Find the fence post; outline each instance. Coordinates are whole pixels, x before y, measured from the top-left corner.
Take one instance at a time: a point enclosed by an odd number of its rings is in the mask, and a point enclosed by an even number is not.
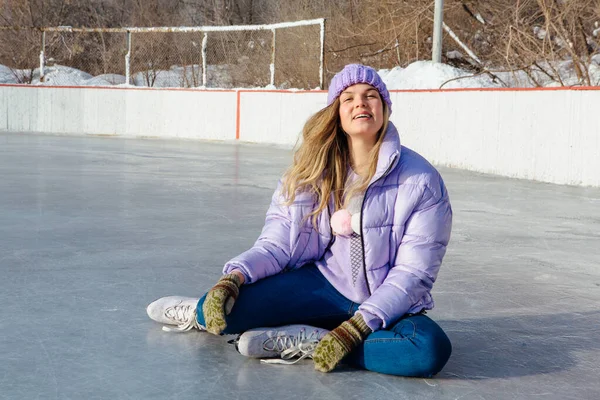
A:
[[[322,90],[324,87],[324,52],[325,30],[325,19],[322,19],[320,26],[321,30],[320,35],[321,46],[320,51],[320,65],[319,80],[320,78],[319,88]]]
[[[40,82],[44,82],[45,80],[44,72],[45,56],[45,32],[46,31],[42,30],[41,45],[41,50],[39,58],[40,64]]]
[[[275,64],[276,44],[276,30],[272,28],[272,51],[271,55],[270,74],[271,72],[270,83],[273,87],[274,86],[275,78]]]
[[[130,85],[131,76],[130,75],[130,67],[131,45],[131,32],[127,30],[126,35],[126,42],[127,52],[125,58],[126,80],[126,85]]]
[[[433,43],[432,56],[432,61],[435,63],[441,63],[442,47],[442,34],[443,16],[443,12],[444,0],[435,0],[434,17]]]
[[[202,42],[202,49],[201,53],[202,57],[202,86],[206,88],[207,73],[206,68],[207,70],[206,52],[207,46],[207,34],[205,31],[204,34]]]

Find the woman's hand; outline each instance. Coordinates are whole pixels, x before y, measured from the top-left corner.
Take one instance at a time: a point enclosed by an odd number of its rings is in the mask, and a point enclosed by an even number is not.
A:
[[[334,369],[344,357],[350,353],[355,348],[364,341],[364,340],[372,331],[366,324],[361,314],[357,312],[352,318],[346,321],[322,338],[316,347],[312,357],[314,361],[316,369],[322,372],[328,372]]]
[[[216,335],[220,335],[227,325],[224,317],[230,313],[239,294],[239,289],[245,278],[239,273],[234,272],[220,278],[216,285],[208,292],[202,308],[207,331]]]

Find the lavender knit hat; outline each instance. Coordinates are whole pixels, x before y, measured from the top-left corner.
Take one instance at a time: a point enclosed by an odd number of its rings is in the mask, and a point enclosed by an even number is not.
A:
[[[389,93],[385,84],[374,68],[360,64],[350,64],[345,66],[343,70],[336,74],[332,79],[329,86],[327,104],[331,105],[340,94],[347,88],[355,84],[362,83],[368,84],[377,89],[382,99],[388,106],[390,114],[392,110],[392,103]]]

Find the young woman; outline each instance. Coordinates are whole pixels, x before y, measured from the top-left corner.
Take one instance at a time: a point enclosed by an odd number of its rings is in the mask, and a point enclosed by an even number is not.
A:
[[[419,154],[401,145],[397,130],[389,120],[392,104],[387,87],[373,68],[357,64],[347,66],[332,79],[328,94],[328,105],[309,119],[303,130],[303,141],[295,153],[293,163],[280,182],[272,200],[261,235],[252,248],[226,263],[223,276],[202,299],[170,297],[160,299],[149,305],[147,311],[152,319],[165,324],[179,324],[179,331],[195,328],[215,334],[246,334],[243,355],[278,353],[291,345],[313,358],[316,370],[328,372],[342,362],[373,371],[395,375],[429,377],[440,371],[451,355],[451,344],[443,330],[424,313],[434,305],[430,292],[435,281],[450,237],[452,213],[447,192],[440,174]],[[308,340],[315,345],[299,349],[290,337]],[[291,324],[306,324],[269,330],[254,328],[283,326]]]

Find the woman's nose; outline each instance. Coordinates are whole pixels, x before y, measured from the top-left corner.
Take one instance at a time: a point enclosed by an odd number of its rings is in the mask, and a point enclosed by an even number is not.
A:
[[[358,96],[356,99],[355,103],[355,107],[365,106],[364,105],[366,104],[365,100],[362,96]]]

